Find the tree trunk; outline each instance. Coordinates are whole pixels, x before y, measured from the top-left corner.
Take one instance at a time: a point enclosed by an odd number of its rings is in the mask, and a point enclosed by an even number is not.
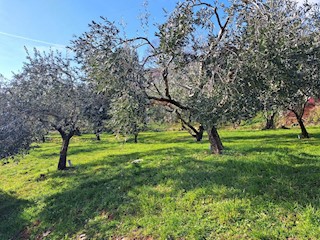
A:
[[[221,141],[220,137],[217,130],[213,125],[212,128],[208,128],[207,131],[210,144],[210,149],[212,154],[221,154],[223,149],[223,145]]]
[[[100,135],[100,133],[98,132],[94,135],[96,135],[96,140],[99,141],[101,140]]]
[[[134,142],[137,143],[138,141],[138,133],[135,133],[134,136]]]
[[[195,140],[199,142],[201,141],[203,137],[204,129],[202,125],[200,125],[199,128],[198,132],[195,132],[197,133],[193,136],[197,139]]]
[[[265,127],[264,126],[263,130],[275,129],[274,120],[276,113],[274,113],[268,118],[267,116],[267,121]]]
[[[66,167],[67,158],[67,154],[69,143],[71,138],[70,136],[67,136],[63,137],[63,139],[62,146],[60,152],[60,156],[58,166],[58,170],[64,170],[68,167]]]
[[[302,116],[300,116],[297,112],[293,111],[296,117],[300,127],[301,131],[301,138],[309,138],[309,135],[303,121]]]

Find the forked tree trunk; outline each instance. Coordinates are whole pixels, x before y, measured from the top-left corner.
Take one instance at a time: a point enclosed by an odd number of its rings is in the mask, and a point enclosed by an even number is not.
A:
[[[204,129],[202,125],[200,125],[198,131],[194,136],[196,139],[196,141],[200,142],[201,141],[203,137]]]
[[[182,128],[188,131],[196,140],[196,141],[200,142],[201,141],[203,137],[204,129],[202,125],[201,124],[198,130],[190,124],[191,120],[190,118],[188,122],[182,118],[181,114],[177,111],[176,110],[177,117],[181,120],[182,126]]]
[[[309,138],[309,135],[303,121],[302,116],[300,116],[297,112],[293,111],[293,112],[295,115],[301,130],[301,138]]]
[[[264,126],[263,130],[275,129],[274,119],[276,114],[277,113],[273,113],[270,117],[267,117],[267,121],[265,127]]]
[[[212,127],[207,129],[208,136],[210,144],[210,149],[212,154],[221,154],[223,150],[223,145],[221,141],[220,137],[217,130],[213,125]]]

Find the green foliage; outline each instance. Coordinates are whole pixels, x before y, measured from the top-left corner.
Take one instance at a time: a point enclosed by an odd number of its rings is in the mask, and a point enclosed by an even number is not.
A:
[[[10,108],[1,108],[0,111],[0,160],[6,158],[14,156],[16,154],[24,152],[28,150],[33,140],[33,136],[36,134],[32,132],[32,127],[26,122],[23,116],[20,116],[16,113],[10,112]]]
[[[241,121],[240,125],[243,130],[243,128],[250,129],[262,129],[266,121],[264,116],[262,112],[259,112],[256,116],[250,119]]]
[[[1,78],[0,74],[0,160],[3,160],[3,164],[7,162],[9,157],[12,157],[16,154],[24,152],[28,150],[31,144],[36,133],[37,125],[28,123],[22,113],[16,109],[13,103],[13,98],[10,92],[9,88],[4,85],[5,81]]]
[[[142,133],[138,144],[117,142],[113,136],[103,136],[99,143],[90,135],[77,136],[71,141],[70,158],[75,167],[69,171],[57,172],[56,167],[60,138],[56,135],[51,136],[49,141],[32,150],[29,155],[18,164],[9,164],[0,167],[0,175],[5,181],[0,181],[0,222],[0,239],[20,238],[31,239],[43,238],[48,239],[75,239],[84,233],[88,239],[145,238],[168,239],[317,239],[319,235],[320,209],[319,201],[320,195],[319,175],[320,171],[320,150],[316,146],[320,144],[320,128],[314,128],[309,130],[316,138],[305,140],[298,140],[296,130],[247,131],[220,131],[226,148],[223,156],[213,156],[208,153],[208,142],[197,143],[185,132]]]
[[[80,127],[80,120],[83,119],[84,103],[84,98],[89,98],[86,86],[80,82],[81,77],[78,69],[72,66],[71,60],[64,56],[59,52],[50,51],[47,53],[34,49],[33,54],[27,53],[27,60],[24,64],[22,70],[19,74],[15,74],[10,84],[10,90],[14,98],[14,106],[25,116],[26,120],[30,121],[34,123],[40,122],[43,126],[49,130],[53,129],[65,132],[71,132]]]
[[[112,101],[109,115],[110,114],[111,118],[108,122],[108,126],[118,135],[120,134],[125,135],[138,135],[138,133],[146,128],[146,106],[143,101],[145,99],[139,99],[139,96],[135,95],[132,96],[127,93],[123,93],[122,95]]]
[[[84,117],[89,121],[87,121],[89,126],[86,127],[86,130],[98,134],[105,130],[105,123],[110,117],[108,113],[110,104],[110,102],[109,98],[102,93],[96,93],[96,91],[95,87],[90,84],[87,85],[88,90],[83,92],[83,94],[87,93],[87,97],[84,97],[85,105],[83,113]]]
[[[256,79],[251,91],[256,91],[255,95],[259,100],[263,110],[273,112],[277,112],[281,109],[289,109],[294,111],[301,117],[302,117],[306,101],[311,97],[319,96],[319,62],[320,58],[319,37],[319,28],[315,25],[320,23],[316,13],[318,8],[314,5],[306,3],[300,6],[296,1],[286,0],[272,0],[242,3],[245,1],[239,1],[230,8],[234,8],[238,24],[237,29],[240,42],[239,55],[243,64],[241,67],[240,74],[249,81],[252,77]]]

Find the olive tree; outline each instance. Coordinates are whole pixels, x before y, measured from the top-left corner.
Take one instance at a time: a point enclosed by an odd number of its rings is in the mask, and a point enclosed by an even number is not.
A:
[[[279,109],[288,109],[294,113],[301,128],[301,136],[308,139],[309,135],[305,127],[302,119],[306,104],[309,98],[319,95],[319,83],[320,79],[319,72],[320,60],[319,25],[319,17],[317,7],[307,2],[300,7],[295,1],[285,0],[268,0],[266,1],[237,1],[233,6],[235,10],[235,15],[239,24],[238,33],[241,37],[243,49],[241,55],[242,61],[248,65],[251,73],[260,82],[256,86],[259,99],[263,107],[268,110]]]
[[[83,97],[84,99],[84,109],[83,114],[85,118],[88,125],[87,128],[94,131],[93,132],[96,136],[96,140],[100,141],[101,140],[100,135],[105,129],[106,131],[106,123],[108,119],[110,119],[109,109],[110,107],[110,99],[105,94],[101,92],[97,92],[96,86],[92,84],[86,84],[86,91],[83,92],[87,94],[87,95]]]
[[[130,134],[134,135],[134,141],[137,142],[139,132],[145,129],[147,119],[146,115],[148,102],[145,96],[143,85],[144,78],[142,74],[142,69],[139,63],[138,56],[134,50],[128,46],[118,48],[114,51],[116,57],[113,60],[113,69],[119,73],[124,73],[122,74],[117,74],[118,78],[114,81],[112,89],[108,90],[112,100],[111,104],[109,125],[116,134],[131,135]]]
[[[159,26],[159,31],[156,35],[159,39],[159,45],[154,52],[153,60],[162,71],[161,79],[153,83],[153,94],[150,98],[160,102],[164,102],[176,109],[175,111],[190,113],[193,119],[207,130],[212,153],[221,154],[223,146],[216,128],[221,124],[231,121],[247,118],[255,113],[255,98],[250,92],[250,79],[239,77],[241,62],[238,55],[239,43],[233,34],[234,23],[219,6],[215,6],[205,1],[185,1],[178,4],[165,23]]]
[[[58,166],[58,170],[62,170],[66,169],[67,154],[70,140],[74,135],[79,134],[79,129],[81,125],[81,121],[83,114],[84,104],[83,97],[87,95],[84,92],[86,88],[79,80],[80,75],[69,59],[63,57],[61,53],[51,51],[48,53],[42,53],[35,49],[33,55],[27,53],[27,60],[24,64],[21,72],[14,75],[11,85],[11,90],[15,97],[15,106],[19,111],[24,113],[28,120],[34,122],[39,122],[49,130],[53,129],[59,132],[62,142]]]
[[[9,86],[5,86],[5,81],[1,78],[0,87],[0,159],[11,157],[17,154],[28,150],[33,140],[34,135],[32,131],[32,125],[26,121],[24,114],[17,111],[12,103],[12,97],[11,92]]]
[[[127,136],[128,135],[134,135],[134,142],[137,143],[138,141],[138,135],[143,129],[145,131],[147,118],[146,114],[146,110],[144,102],[145,100],[144,98],[140,99],[138,95],[127,93],[129,92],[124,92],[116,99],[114,98],[111,104],[110,113],[111,118],[108,123],[109,127],[113,130],[114,134]]]
[[[138,56],[135,50],[129,43],[125,44],[121,44],[121,40],[118,35],[119,31],[113,23],[109,22],[105,19],[107,25],[102,25],[94,22],[90,25],[92,30],[73,42],[72,48],[76,53],[76,58],[80,64],[82,64],[83,69],[86,74],[86,80],[97,87],[96,91],[104,94],[110,100],[108,126],[117,134],[129,135],[133,133],[136,143],[139,132],[144,129],[146,122],[146,110],[148,103],[145,91],[145,79],[143,75],[143,69],[139,62]]]
[[[78,59],[83,65],[87,72],[89,78],[99,83],[107,91],[116,82],[122,84],[115,89],[124,89],[129,82],[123,80],[123,76],[134,69],[138,76],[134,82],[134,88],[153,104],[157,104],[163,106],[177,115],[189,129],[196,136],[203,133],[203,127],[207,130],[213,153],[220,154],[223,148],[221,141],[216,128],[220,124],[226,121],[244,117],[253,110],[247,107],[249,97],[246,93],[250,85],[241,78],[236,78],[238,71],[239,64],[237,56],[237,46],[232,37],[227,30],[230,24],[229,18],[219,11],[218,7],[206,2],[198,0],[187,0],[177,4],[174,10],[163,24],[158,24],[158,30],[151,41],[147,36],[128,38],[122,34],[116,24],[104,18],[102,23],[91,22],[90,30],[74,41],[71,48],[75,50]],[[147,53],[140,62],[135,61],[135,68],[121,69],[112,67],[117,55],[117,49],[128,47],[132,49],[138,49],[142,47],[147,47]],[[186,116],[190,119],[199,123],[202,127],[198,130],[191,125],[191,121],[185,120]]]

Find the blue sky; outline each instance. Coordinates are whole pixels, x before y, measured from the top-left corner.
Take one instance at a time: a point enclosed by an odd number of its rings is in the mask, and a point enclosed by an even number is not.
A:
[[[21,68],[26,56],[24,46],[30,49],[36,47],[41,50],[48,50],[49,46],[65,51],[63,47],[69,44],[74,35],[79,35],[88,29],[88,23],[93,20],[98,21],[100,16],[105,16],[110,20],[118,22],[122,20],[127,23],[127,34],[133,37],[140,28],[140,22],[139,17],[144,11],[143,4],[146,0],[0,0],[0,73],[9,79],[11,76],[11,71],[18,72]],[[149,8],[151,22],[163,22],[164,18],[163,7],[170,12],[174,7],[177,0],[149,0]],[[152,35],[155,29],[149,29]],[[311,0],[314,2],[320,2],[320,0]]]
[[[128,35],[135,35],[140,26],[139,16],[144,12],[143,4],[145,0],[0,0],[0,73],[9,79],[11,76],[11,71],[17,72],[21,69],[23,61],[25,61],[25,55],[24,45],[29,49],[36,47],[42,50],[46,50],[51,46],[65,51],[63,47],[69,44],[74,35],[79,35],[88,29],[88,23],[93,20],[98,21],[100,16],[104,16],[113,21],[122,21],[126,22]],[[152,22],[163,22],[163,9],[172,10],[176,2],[175,0],[149,0],[149,10],[152,15],[150,18]]]

